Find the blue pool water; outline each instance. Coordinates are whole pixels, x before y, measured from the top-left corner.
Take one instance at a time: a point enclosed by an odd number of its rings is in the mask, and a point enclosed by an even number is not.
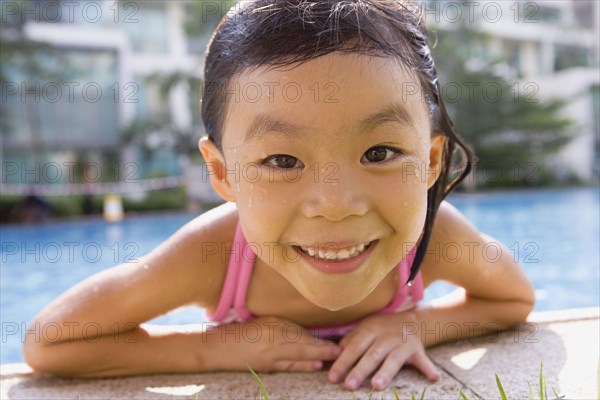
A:
[[[451,196],[450,202],[465,214],[480,230],[493,236],[505,244],[524,268],[536,288],[537,311],[581,307],[599,306],[600,297],[599,211],[600,205],[598,188],[517,191]],[[36,226],[1,226],[0,315],[2,330],[0,362],[5,363],[22,361],[21,345],[26,325],[42,307],[69,287],[88,276],[115,264],[128,261],[145,254],[195,216],[188,214],[172,214],[128,218],[120,223],[107,223],[100,220],[73,221]],[[151,322],[163,324],[199,323],[203,321],[203,312],[199,309],[189,307],[175,311]],[[426,300],[434,298],[451,290],[449,285],[437,283],[428,288]]]

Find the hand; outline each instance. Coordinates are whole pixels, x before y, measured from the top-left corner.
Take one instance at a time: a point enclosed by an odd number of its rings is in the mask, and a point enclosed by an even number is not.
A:
[[[416,317],[408,311],[403,313],[381,314],[371,316],[363,320],[348,334],[338,343],[342,348],[342,353],[331,367],[328,376],[331,382],[336,383],[346,376],[345,380],[346,387],[352,390],[359,388],[363,382],[377,367],[381,366],[371,380],[371,385],[378,390],[385,390],[403,365],[413,365],[432,381],[438,380],[440,375],[436,367],[426,354],[423,344],[419,336],[414,334],[406,334],[405,330],[406,324],[416,323]],[[357,360],[358,362],[347,375],[346,374]]]
[[[274,317],[261,317],[249,322],[222,324],[212,329],[208,336],[209,346],[216,350],[207,358],[206,362],[215,365],[215,370],[241,370],[248,371],[247,365],[257,372],[290,371],[310,372],[322,369],[324,360],[335,360],[341,352],[341,348],[335,343],[314,337],[310,332],[299,325],[285,319]]]

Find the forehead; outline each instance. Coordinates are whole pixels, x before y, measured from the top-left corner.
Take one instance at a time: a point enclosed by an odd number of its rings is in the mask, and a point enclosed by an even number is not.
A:
[[[414,73],[409,72],[396,59],[355,54],[332,53],[301,64],[282,67],[260,67],[242,72],[230,81],[227,91],[228,105],[223,132],[223,144],[241,145],[245,138],[243,134],[257,117],[263,115],[272,115],[308,130],[326,130],[330,133],[345,131],[359,126],[358,121],[391,105],[401,109],[412,120],[413,126],[419,134],[429,136],[430,120],[428,109],[419,83]]]

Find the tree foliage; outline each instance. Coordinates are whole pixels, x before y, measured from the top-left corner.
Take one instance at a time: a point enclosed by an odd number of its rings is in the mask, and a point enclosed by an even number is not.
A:
[[[442,89],[442,96],[447,104],[448,110],[460,134],[475,152],[477,157],[478,184],[485,186],[528,185],[539,185],[547,183],[551,178],[544,161],[568,142],[573,136],[572,121],[560,115],[565,100],[540,100],[537,95],[540,86],[532,79],[513,80],[508,78],[506,60],[484,58],[489,37],[463,26],[449,31],[437,32],[437,42],[433,50]],[[490,168],[494,170],[493,175],[489,173]]]

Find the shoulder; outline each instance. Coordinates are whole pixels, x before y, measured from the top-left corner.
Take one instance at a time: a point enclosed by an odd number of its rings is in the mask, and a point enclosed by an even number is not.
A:
[[[187,293],[191,303],[207,308],[214,308],[218,303],[222,286],[225,278],[227,262],[227,251],[233,239],[238,220],[237,209],[233,203],[225,203],[195,218],[180,229],[145,257],[153,264],[161,266],[166,273],[164,277],[180,290]]]
[[[435,281],[440,280],[454,284],[462,288],[468,297],[496,301],[515,301],[527,303],[528,313],[534,302],[534,290],[523,270],[510,250],[502,243],[488,234],[481,232],[456,208],[444,201],[441,205],[433,227],[432,235],[422,267],[423,282],[425,287]]]
[[[425,286],[437,280],[442,280],[461,285],[464,281],[472,278],[473,274],[482,273],[490,261],[507,261],[508,251],[503,245],[490,236],[481,232],[456,208],[447,201],[443,201],[440,206],[435,220],[426,256],[422,265],[422,274]]]
[[[434,222],[431,240],[430,242],[443,243],[454,241],[458,238],[475,238],[479,233],[476,227],[455,207],[447,201],[444,200],[440,205]]]

